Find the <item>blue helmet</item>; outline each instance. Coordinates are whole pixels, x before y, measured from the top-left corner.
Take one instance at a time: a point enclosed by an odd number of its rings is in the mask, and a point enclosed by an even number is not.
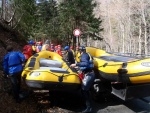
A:
[[[65,46],[64,50],[69,50],[70,47],[69,46]]]
[[[29,44],[33,45],[35,43],[33,42],[35,41],[31,40],[30,39]]]

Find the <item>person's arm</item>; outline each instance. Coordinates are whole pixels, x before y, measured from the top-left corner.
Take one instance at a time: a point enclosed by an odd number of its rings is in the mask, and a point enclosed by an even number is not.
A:
[[[77,66],[82,67],[86,67],[90,64],[87,62],[80,62],[75,65]]]
[[[25,63],[25,56],[20,52],[18,52],[18,54],[20,58],[22,63]]]
[[[81,56],[80,62],[79,62],[75,64],[71,65],[71,67],[79,66],[80,67],[88,67],[89,63],[89,56],[85,54]]]

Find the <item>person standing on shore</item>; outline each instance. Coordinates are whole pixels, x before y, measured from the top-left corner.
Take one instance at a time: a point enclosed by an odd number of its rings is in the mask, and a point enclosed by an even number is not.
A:
[[[13,47],[9,45],[8,47],[7,45],[7,49],[6,47],[8,53],[4,56],[3,61],[4,76],[10,78],[11,83],[12,87],[12,92],[15,99],[17,103],[21,101],[20,97],[19,96],[20,91],[21,79],[21,74],[23,70],[23,68],[25,61],[25,56],[20,52],[16,51],[15,52]]]

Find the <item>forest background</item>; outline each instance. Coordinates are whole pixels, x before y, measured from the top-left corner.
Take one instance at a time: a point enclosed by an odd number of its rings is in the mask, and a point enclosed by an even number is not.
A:
[[[73,32],[74,28],[78,28],[82,31],[82,35],[78,38],[80,39],[80,44],[88,46],[92,46],[100,48],[110,52],[128,53],[143,54],[150,54],[150,1],[148,0],[35,0],[1,0],[1,17],[0,19],[2,24],[4,24],[14,30],[19,32],[23,38],[28,39],[26,40],[33,39],[37,41],[49,39],[55,43],[63,43],[64,45],[68,44],[74,44],[76,37],[74,37]]]

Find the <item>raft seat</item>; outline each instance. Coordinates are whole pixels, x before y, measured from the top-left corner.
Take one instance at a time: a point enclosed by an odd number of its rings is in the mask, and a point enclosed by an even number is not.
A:
[[[56,61],[57,60],[43,59],[44,58],[40,59],[40,68],[38,69],[45,70],[50,70],[51,72],[62,73],[69,73],[66,69],[62,68],[62,62]]]
[[[41,58],[39,64],[40,62],[40,67],[56,67],[61,68],[62,66],[62,62],[54,60],[47,59]]]
[[[47,69],[51,71],[51,72],[62,73],[69,73],[66,69],[62,68],[54,67],[40,67],[41,70],[47,70]]]

